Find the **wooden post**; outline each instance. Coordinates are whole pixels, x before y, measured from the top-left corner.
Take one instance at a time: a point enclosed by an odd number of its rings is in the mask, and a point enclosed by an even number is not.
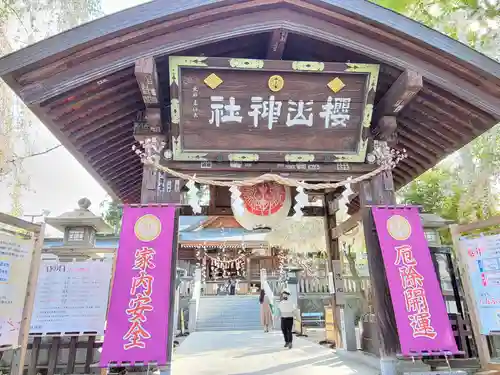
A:
[[[34,303],[36,288],[41,260],[41,255],[44,239],[45,229],[45,225],[43,222],[33,233],[34,241],[34,245],[29,275],[21,324],[20,329],[19,342],[18,340],[19,348],[14,350],[10,375],[23,375],[25,359],[27,351],[28,342],[31,319]],[[23,228],[20,224],[19,227]]]
[[[59,350],[61,341],[61,337],[59,336],[53,336],[49,352],[48,364],[47,375],[55,375],[58,360]]]
[[[335,261],[340,261],[340,254],[338,241],[338,237],[332,237],[332,231],[337,227],[336,216],[336,212],[338,208],[338,202],[336,202],[343,190],[341,191],[332,192],[325,194],[324,198],[325,216],[325,238],[327,242],[327,253],[328,257],[327,268],[327,272],[332,272],[334,276],[334,286],[336,290],[338,285],[335,285],[335,272],[340,270],[335,270],[333,266]],[[331,298],[331,302],[334,325],[333,329],[334,329],[336,339],[335,342],[337,348],[341,348],[343,345],[342,339],[341,314],[341,302],[338,298],[337,293],[333,294],[330,294]]]
[[[364,181],[360,183],[360,200],[365,238],[367,249],[368,262],[373,298],[373,304],[375,315],[375,320],[380,344],[381,366],[383,366],[384,359],[394,359],[400,348],[393,307],[388,284],[380,246],[370,207],[372,205],[395,205],[395,194],[390,184],[384,183],[388,178],[392,178],[392,173],[388,172],[376,176],[370,181]]]

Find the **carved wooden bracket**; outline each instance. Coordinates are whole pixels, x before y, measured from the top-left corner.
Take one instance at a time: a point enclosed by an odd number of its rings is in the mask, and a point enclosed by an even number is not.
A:
[[[405,70],[398,78],[378,103],[375,109],[372,120],[372,134],[375,139],[390,141],[395,141],[391,137],[396,131],[397,127],[396,116],[417,94],[423,87],[423,79],[421,75],[413,71]]]
[[[134,138],[138,141],[142,141],[148,138],[155,137],[162,139],[164,139],[163,129],[161,117],[161,112],[160,108],[145,108],[147,109],[138,112],[136,118],[134,122]]]
[[[286,44],[288,36],[288,32],[282,29],[277,29],[272,32],[270,39],[267,53],[266,58],[273,60],[278,60],[282,59],[283,54]]]

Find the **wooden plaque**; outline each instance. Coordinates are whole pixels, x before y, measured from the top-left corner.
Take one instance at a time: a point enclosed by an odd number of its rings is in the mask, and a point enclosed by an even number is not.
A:
[[[310,62],[259,60],[198,57],[170,57],[170,66],[172,141],[173,160],[180,161],[298,162],[314,163],[335,162],[364,162],[368,135],[379,69],[379,65]]]

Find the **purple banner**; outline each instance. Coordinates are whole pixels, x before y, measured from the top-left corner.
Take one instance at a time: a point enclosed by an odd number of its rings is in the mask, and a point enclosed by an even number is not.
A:
[[[394,310],[402,354],[408,356],[414,356],[428,352],[445,352],[458,353],[456,344],[444,301],[431,256],[424,233],[417,207],[392,208],[388,207],[373,207],[372,211],[381,249]]]
[[[173,301],[171,291],[173,285],[172,276],[176,273],[171,270],[175,261],[173,247],[175,237],[175,207],[125,207],[124,210],[113,284],[107,318],[107,324],[99,366],[105,367],[126,362],[131,364],[156,362],[160,365],[166,365],[170,359],[171,337],[169,324]]]

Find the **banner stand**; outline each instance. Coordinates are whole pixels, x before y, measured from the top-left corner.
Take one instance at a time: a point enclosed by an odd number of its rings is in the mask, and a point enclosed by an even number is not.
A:
[[[443,298],[442,293],[425,236],[417,207],[413,206],[390,207],[384,206],[373,206],[371,209],[380,247],[394,311],[401,351],[406,358],[417,358],[421,356],[438,355],[450,356],[461,353],[457,347]]]
[[[115,271],[108,311],[108,321],[99,366],[109,371],[109,367],[148,367],[150,371],[154,367],[163,375],[170,374],[175,331],[174,320],[176,281],[176,267],[179,208],[166,205],[125,205],[120,239],[115,266]],[[168,286],[168,293],[162,286]]]
[[[0,212],[0,223],[29,232],[33,243],[33,249],[24,305],[18,340],[18,347],[13,352],[10,375],[23,375],[28,343],[31,318],[33,309],[37,282],[45,231],[45,223],[37,224],[29,222],[23,220]]]

